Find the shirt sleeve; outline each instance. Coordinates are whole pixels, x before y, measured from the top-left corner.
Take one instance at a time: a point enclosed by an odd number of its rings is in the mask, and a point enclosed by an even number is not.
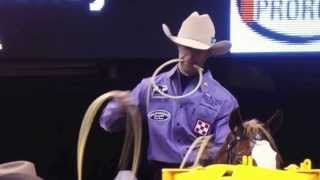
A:
[[[215,129],[213,131],[214,137],[212,141],[213,141],[213,147],[209,149],[209,157],[211,157],[215,158],[218,152],[224,143],[227,136],[230,132],[229,123],[229,119],[231,112],[239,106],[237,101],[232,95],[231,98],[230,98],[223,104],[221,109],[217,120],[215,125]]]
[[[104,108],[99,120],[100,126],[105,130],[109,132],[115,132],[123,130],[125,126],[125,114],[122,106],[118,101],[114,100],[112,100]],[[130,93],[130,97],[132,101],[133,105],[135,105],[139,107],[141,112],[141,107],[142,107],[144,103],[143,99],[145,99],[143,93],[145,85],[145,80],[142,80]]]

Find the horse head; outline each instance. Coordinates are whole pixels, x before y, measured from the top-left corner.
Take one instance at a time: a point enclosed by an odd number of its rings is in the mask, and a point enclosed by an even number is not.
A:
[[[278,149],[272,136],[276,133],[280,126],[282,122],[282,112],[278,111],[273,115],[267,121],[263,122],[257,119],[252,119],[244,121],[241,115],[239,107],[231,113],[230,117],[229,126],[231,130],[219,152],[214,163],[233,164],[241,164],[243,156],[252,156],[255,164],[260,167],[275,168],[280,168],[282,163],[282,159]]]

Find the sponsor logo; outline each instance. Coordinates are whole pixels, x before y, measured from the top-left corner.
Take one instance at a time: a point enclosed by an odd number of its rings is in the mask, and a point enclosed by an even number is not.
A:
[[[167,98],[161,94],[155,89],[153,89],[152,92],[152,98]],[[158,85],[159,88],[163,93],[167,94],[168,92],[168,86],[164,85]]]
[[[153,111],[148,113],[148,117],[150,120],[161,121],[166,121],[170,119],[171,117],[171,116],[170,112],[169,112],[165,110],[155,110],[157,111]]]
[[[319,29],[320,25],[320,0],[235,0],[237,5],[238,11],[243,22],[254,31],[259,34],[275,41],[296,44],[300,44],[311,43],[320,40],[320,33]]]
[[[196,125],[195,123],[194,131],[197,135],[204,136],[208,134],[210,127],[211,126],[210,123],[208,123],[202,120],[197,120]]]

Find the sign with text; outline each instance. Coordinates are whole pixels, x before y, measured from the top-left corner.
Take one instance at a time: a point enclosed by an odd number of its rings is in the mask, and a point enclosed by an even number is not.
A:
[[[230,36],[232,43],[231,53],[244,53],[267,52],[320,52],[320,0],[231,0],[231,7]]]
[[[82,4],[88,4],[88,9],[91,11],[101,11],[104,7],[106,2],[105,2],[106,0],[64,0],[0,0],[0,7],[2,7],[6,5],[46,5],[50,4],[55,5],[60,5],[62,6],[68,4],[75,4],[73,5]]]

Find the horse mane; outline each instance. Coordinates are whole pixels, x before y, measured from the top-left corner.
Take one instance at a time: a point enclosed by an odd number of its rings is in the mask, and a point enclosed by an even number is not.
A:
[[[242,123],[242,125],[247,136],[250,136],[250,134],[254,134],[260,132],[265,136],[270,143],[272,148],[277,152],[279,156],[281,161],[282,161],[282,157],[280,155],[279,151],[273,138],[269,132],[259,120],[255,119],[251,119],[251,120],[246,121]]]

